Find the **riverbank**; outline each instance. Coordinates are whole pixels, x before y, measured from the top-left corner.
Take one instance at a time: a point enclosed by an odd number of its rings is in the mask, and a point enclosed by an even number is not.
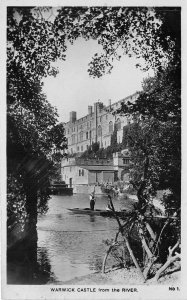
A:
[[[149,285],[154,284],[156,283],[149,280],[145,283],[142,281],[136,269],[136,268],[133,267],[129,269],[123,269],[111,271],[105,274],[99,273],[90,274],[85,276],[77,277],[71,280],[64,282],[60,283],[62,284],[83,285],[137,285],[144,284]],[[166,274],[160,278],[157,284],[168,285],[175,284],[180,284],[181,271],[177,271],[171,274],[169,274],[169,269]]]

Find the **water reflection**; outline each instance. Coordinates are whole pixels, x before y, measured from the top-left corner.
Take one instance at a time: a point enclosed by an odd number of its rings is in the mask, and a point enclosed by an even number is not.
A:
[[[38,241],[33,247],[29,259],[23,260],[16,260],[13,254],[14,259],[8,263],[8,283],[15,284],[41,284],[62,283],[76,277],[86,275],[101,270],[103,258],[107,247],[103,240],[114,238],[117,227],[116,221],[112,218],[107,218],[96,215],[76,215],[69,211],[68,208],[78,207],[83,208],[88,207],[89,200],[87,195],[75,195],[71,196],[54,196],[49,202],[49,209],[46,215],[40,217],[37,224]],[[107,200],[105,197],[97,197],[97,209],[105,209]],[[125,204],[120,200],[116,199],[114,204],[117,209],[123,206],[128,207],[132,204],[126,200]],[[29,257],[23,250],[23,257]]]
[[[42,217],[39,221],[38,226],[38,246],[46,248],[50,262],[52,271],[55,275],[54,282],[64,282],[72,279],[75,277],[81,276],[101,270],[103,258],[107,247],[103,241],[114,237],[118,225],[113,218],[107,218],[96,215],[83,215],[74,214],[67,209],[77,207],[84,208],[89,206],[89,202],[88,195],[74,195],[70,197],[62,196],[54,196],[49,203],[49,210],[46,216]],[[116,209],[123,207],[131,208],[131,202],[125,199],[125,203],[122,198],[113,200]],[[105,209],[107,201],[107,197],[97,196],[96,209]]]
[[[90,215],[90,222],[95,222],[96,221],[95,216],[96,215]]]
[[[58,219],[63,220],[63,218],[62,214],[57,214],[56,216]]]
[[[51,281],[52,278],[54,282],[55,274],[51,270],[51,266],[50,261],[48,257],[47,250],[44,248],[37,249],[37,243],[30,244],[28,248],[23,247],[26,245],[24,242],[25,245],[20,245],[19,249],[12,249],[10,253],[8,253],[7,270],[7,284],[34,284],[32,285],[41,284],[45,284]]]
[[[51,282],[58,280],[57,279],[55,275],[51,270],[51,266],[50,261],[48,257],[47,249],[43,248],[38,248],[37,266],[37,270],[35,274],[35,284],[45,284]]]

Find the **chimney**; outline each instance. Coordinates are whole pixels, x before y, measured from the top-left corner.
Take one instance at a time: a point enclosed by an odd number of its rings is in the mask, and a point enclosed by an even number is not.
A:
[[[98,105],[98,103],[96,101],[94,104],[94,113],[96,113]]]
[[[76,112],[75,111],[71,111],[70,114],[70,122],[73,123],[77,120]]]
[[[108,102],[108,106],[111,106],[111,99],[109,99]]]
[[[88,106],[88,114],[91,115],[92,113],[92,106]]]

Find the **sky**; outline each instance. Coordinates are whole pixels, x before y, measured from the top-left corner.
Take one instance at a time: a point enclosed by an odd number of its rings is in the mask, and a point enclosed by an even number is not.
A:
[[[101,46],[97,44],[97,41],[93,40],[86,41],[80,38],[72,45],[69,44],[66,54],[66,61],[57,61],[54,65],[58,67],[59,73],[55,78],[50,76],[44,79],[44,83],[43,92],[47,95],[47,99],[51,104],[57,108],[60,122],[69,122],[69,114],[72,110],[77,112],[77,119],[78,119],[88,114],[88,106],[93,104],[99,100],[105,104],[103,105],[107,105],[110,98],[112,103],[114,103],[136,92],[141,90],[142,80],[149,75],[153,75],[151,69],[148,74],[135,67],[137,61],[133,58],[128,58],[127,56],[123,56],[121,60],[114,62],[112,72],[100,78],[94,78],[90,77],[87,71],[89,62],[90,62],[93,55],[97,52],[101,52],[102,50]]]

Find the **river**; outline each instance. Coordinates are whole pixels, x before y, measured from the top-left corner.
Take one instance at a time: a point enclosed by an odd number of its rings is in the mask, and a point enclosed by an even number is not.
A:
[[[37,227],[38,235],[38,250],[37,248],[38,263],[46,266],[45,268],[48,273],[48,284],[61,283],[72,279],[76,277],[93,273],[102,269],[101,268],[103,259],[107,247],[103,241],[115,237],[117,226],[116,219],[99,216],[83,215],[74,214],[67,209],[77,207],[82,208],[89,207],[89,202],[88,195],[82,194],[77,194],[72,196],[53,196],[49,201],[49,209],[47,213],[39,218]],[[114,201],[114,205],[116,209],[123,208],[130,208],[132,204],[132,200],[125,200],[121,198],[116,198]],[[100,209],[105,209],[107,202],[107,198],[104,196],[97,196],[95,208]]]

